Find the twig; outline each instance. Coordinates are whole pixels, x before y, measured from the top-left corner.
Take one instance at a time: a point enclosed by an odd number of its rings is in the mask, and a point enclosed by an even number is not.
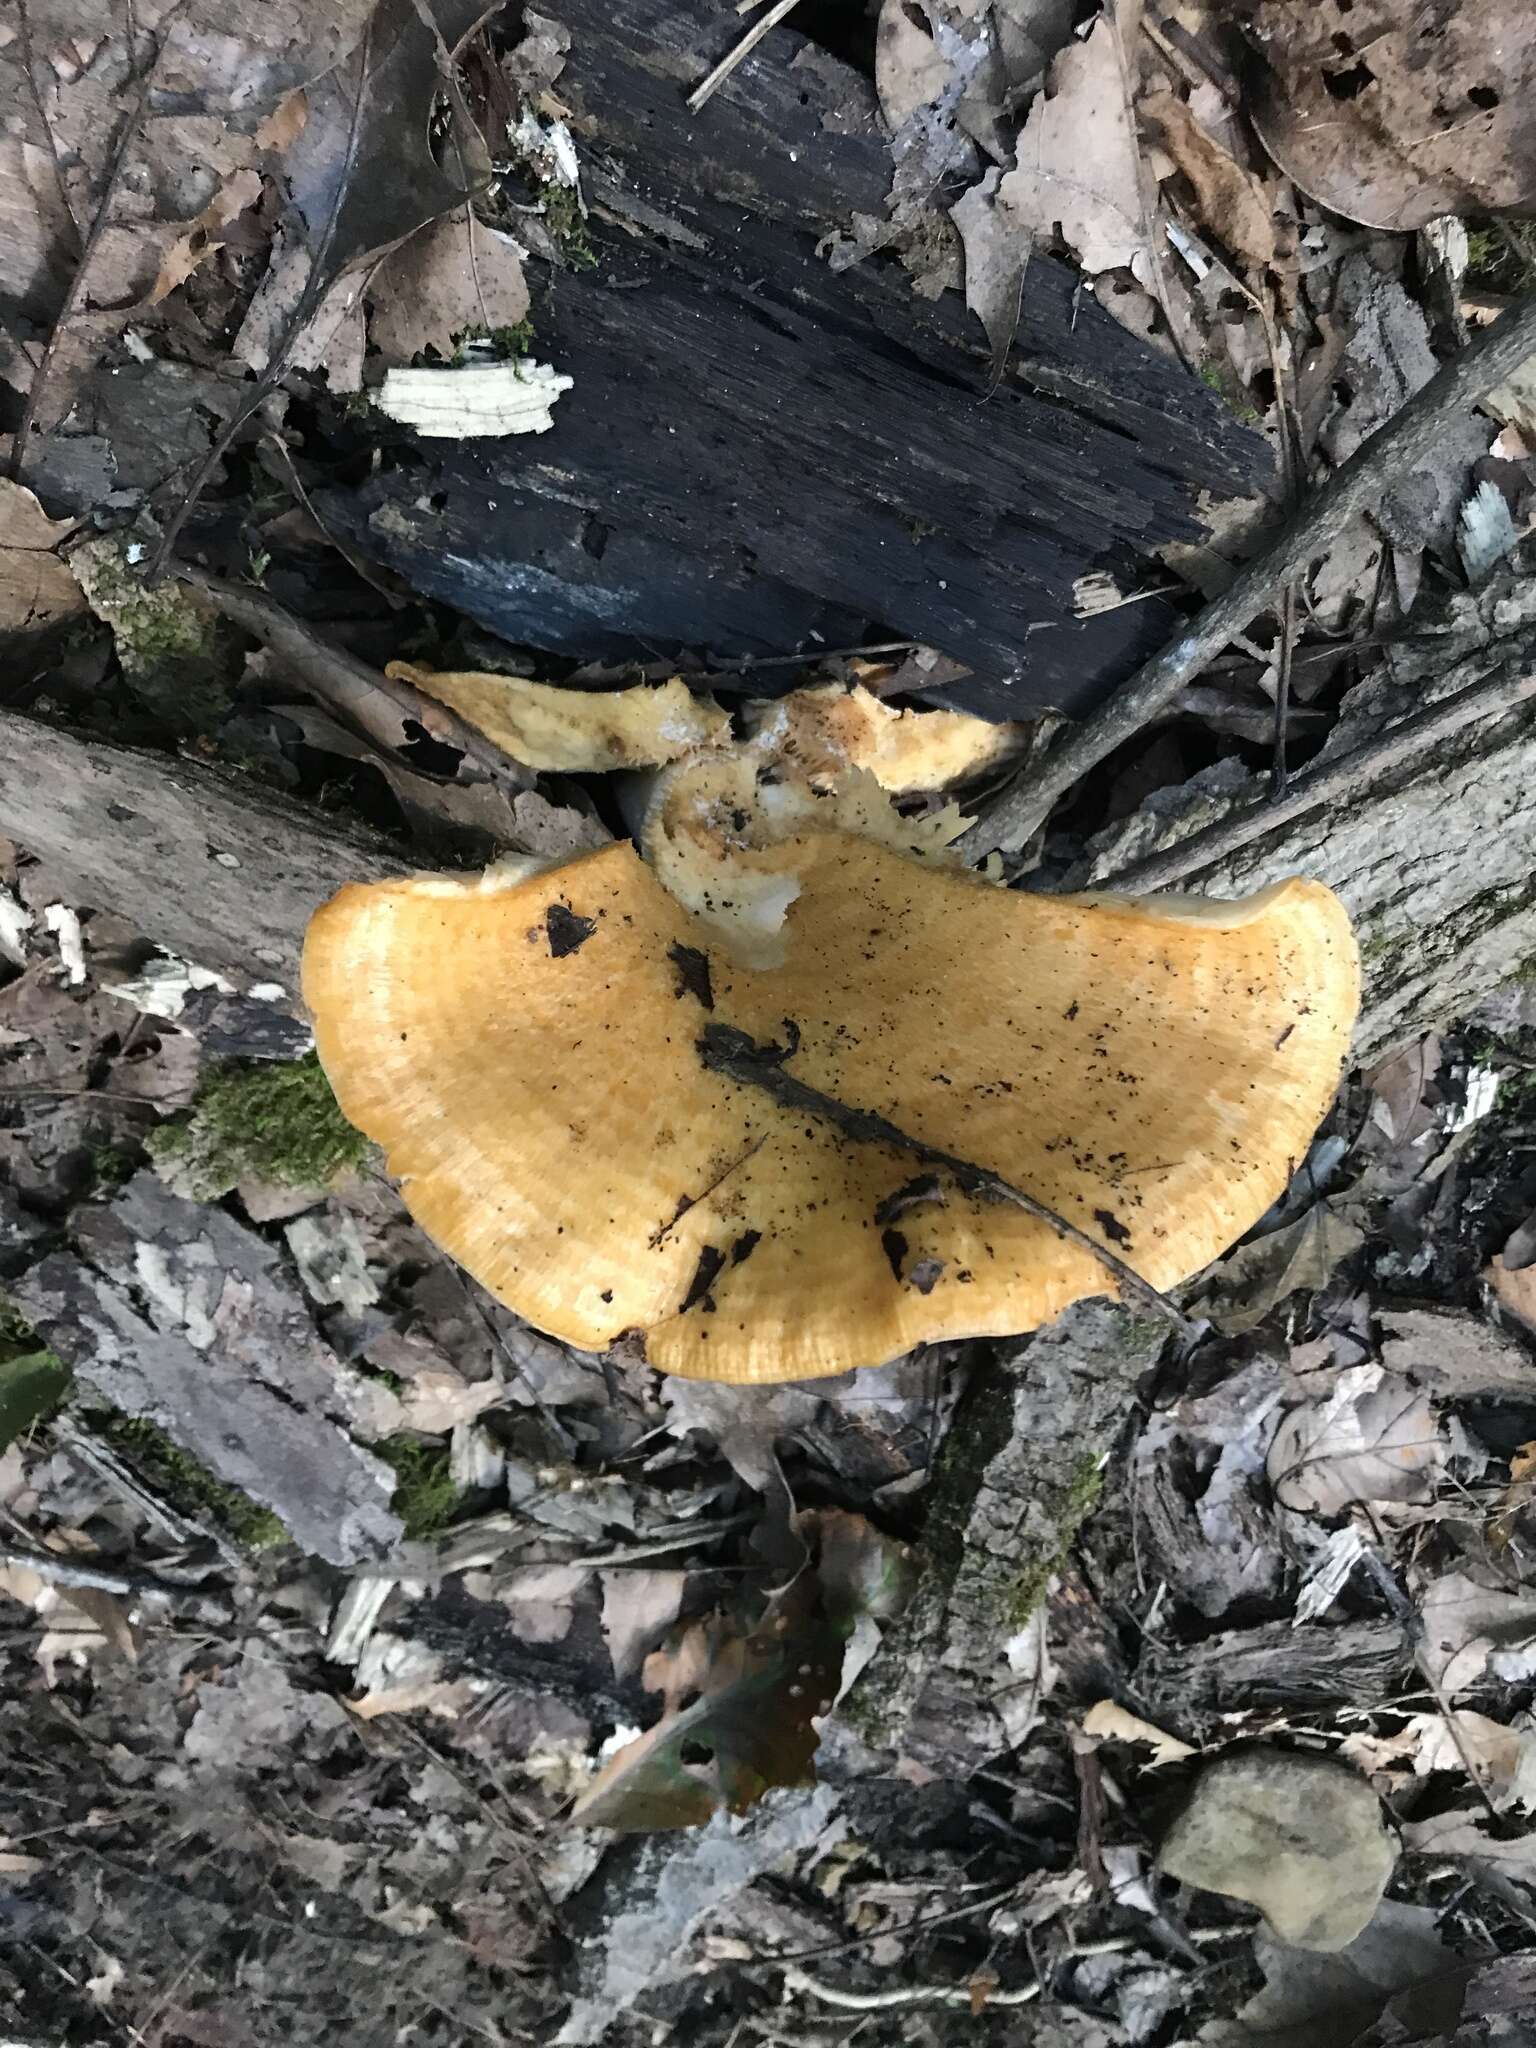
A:
[[[775,0],[764,15],[747,30],[737,43],[706,76],[689,96],[686,103],[691,112],[697,113],[765,36],[799,4],[799,0]]]
[[[970,1986],[926,1985],[894,1988],[878,1992],[852,1992],[825,1983],[797,1968],[785,1969],[785,1986],[835,2008],[855,2012],[875,2012],[931,2003],[974,2008],[975,1998]],[[988,1991],[983,2008],[1023,2006],[1039,1998],[1042,1986],[1037,1980],[1013,1990],[999,1988]]]
[[[843,2010],[866,2012],[889,2010],[912,2004],[934,2003],[972,2007],[976,2001],[970,1985],[917,1985],[870,1993],[851,1992],[824,1983],[799,1969],[785,1969],[785,1985]],[[1032,1983],[1012,1989],[993,1989],[986,1994],[983,2009],[1030,2004],[1042,1994],[1042,1981],[1037,1978]],[[1098,1942],[1073,1945],[1064,1960],[1085,1956],[1124,1953],[1128,1945],[1125,1937]]]
[[[95,254],[110,219],[112,204],[126,164],[129,150],[141,126],[163,40],[146,62],[132,106],[125,117],[109,163],[104,185],[67,292],[30,385],[20,422],[13,439],[9,471],[12,481],[23,476],[31,435],[62,336],[75,313]],[[179,13],[186,0],[179,0],[172,15]]]
[[[397,752],[404,736],[391,729],[397,720],[411,719],[433,738],[458,749],[484,770],[491,780],[517,792],[532,787],[533,775],[449,708],[429,698],[405,680],[389,678],[323,637],[258,590],[221,579],[189,565],[178,564],[177,579],[206,595],[223,615],[271,649],[317,697],[388,753]],[[380,716],[380,707],[388,704],[387,716]]]
[[[1093,885],[1144,893],[1170,888],[1301,815],[1352,796],[1398,766],[1421,759],[1428,749],[1471,724],[1509,712],[1536,696],[1536,668],[1511,660],[1491,676],[1390,728],[1383,736],[1352,749],[1294,779],[1277,800],[1256,803],[1194,833],[1174,845],[1095,880]]]
[[[51,1584],[65,1588],[100,1591],[126,1599],[178,1610],[203,1623],[225,1625],[235,1617],[232,1603],[141,1571],[116,1571],[15,1542],[0,1540],[0,1567],[28,1569]]]
[[[961,1190],[1008,1202],[1050,1226],[1058,1235],[1088,1251],[1117,1281],[1121,1295],[1170,1323],[1187,1343],[1195,1340],[1197,1329],[1157,1290],[1106,1246],[1032,1196],[991,1171],[908,1134],[876,1112],[855,1108],[796,1079],[785,1070],[785,1048],[761,1044],[735,1027],[713,1022],[704,1028],[696,1044],[703,1066],[743,1085],[758,1088],[780,1107],[820,1119],[856,1143],[877,1144],[900,1150],[952,1175]]]
[[[1536,352],[1536,295],[1528,295],[1445,365],[1343,464],[1288,523],[1276,540],[1177,638],[1125,683],[1073,737],[1047,756],[1030,782],[1007,793],[960,843],[975,860],[994,848],[1017,849],[1029,839],[1057,800],[1094,766],[1138,732],[1290,583],[1333,544],[1355,516],[1377,501],[1404,472],[1431,455],[1448,419],[1481,396]]]
[[[1291,685],[1297,617],[1296,584],[1288,581],[1281,595],[1276,691],[1274,703],[1274,727],[1270,797],[1271,808],[1282,799],[1288,780],[1288,726],[1291,704]]]
[[[379,570],[322,520],[299,474],[287,444],[275,431],[262,435],[262,445],[270,450],[283,474],[283,479],[305,512],[325,539],[363,581],[377,592],[393,610],[401,609],[407,600],[398,590],[385,582]]]

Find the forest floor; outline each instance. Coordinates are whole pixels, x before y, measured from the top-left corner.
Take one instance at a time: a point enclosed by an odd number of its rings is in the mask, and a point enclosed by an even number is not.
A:
[[[291,988],[174,954],[137,874],[82,894],[60,852],[0,837],[0,2048],[354,2043],[1005,2044],[1059,2048],[1525,2042],[1536,1989],[1536,981],[1518,951],[1493,963],[1453,1020],[1407,1019],[1355,1067],[1284,1194],[1239,1244],[1173,1296],[1197,1342],[1091,1302],[1033,1338],[932,1343],[879,1368],[753,1388],[662,1376],[629,1343],[587,1353],[542,1334],[479,1287],[413,1221],[377,1150],[342,1119]],[[861,613],[856,650],[823,654],[784,563],[770,577],[796,652],[725,661],[726,626],[655,663],[648,613],[510,646],[482,574],[435,537],[441,441],[405,435],[385,375],[506,371],[496,403],[576,419],[584,392],[537,362],[547,294],[655,228],[574,112],[582,40],[537,10],[440,9],[451,65],[420,7],[335,0],[285,42],[254,7],[160,9],[129,30],[89,0],[31,0],[0,62],[19,120],[0,140],[0,373],[13,478],[0,489],[0,712],[308,804],[315,826],[403,869],[583,852],[630,830],[613,775],[510,759],[479,726],[382,671],[393,659],[591,687],[684,673],[700,704],[801,679],[996,712],[1010,681]],[[1150,645],[1197,610],[1529,280],[1525,231],[1500,227],[1536,190],[1474,23],[1410,65],[1396,30],[1355,48],[1350,1],[1265,15],[1264,66],[1220,5],[1086,9],[1020,0],[806,4],[717,88],[753,149],[765,94],[817,105],[821,139],[877,136],[890,202],[794,260],[973,320],[965,368],[980,404],[1036,359],[1031,292],[1150,393],[1194,454],[1147,527],[1039,601],[1074,628],[1146,612]],[[1037,830],[988,833],[1054,722],[1019,723],[1009,769],[962,793],[996,877],[1101,878],[1315,759],[1394,664],[1467,607],[1529,608],[1536,410],[1530,365],[1481,401]],[[1424,162],[1383,200],[1352,113],[1369,89],[1372,118],[1404,130],[1433,102],[1455,160]],[[583,576],[634,520],[654,563],[692,559],[640,492],[581,520]],[[540,561],[540,603],[581,617],[594,585]],[[750,24],[727,7],[688,32],[714,59]],[[1103,639],[1099,697],[1148,649]],[[1520,893],[1497,863],[1506,817],[1485,822],[1490,895]],[[1304,119],[1306,87],[1347,134],[1323,148]],[[669,51],[677,106],[709,67]],[[949,792],[923,788],[903,817],[941,821]],[[952,543],[905,506],[912,549]],[[623,32],[676,11],[622,5]]]

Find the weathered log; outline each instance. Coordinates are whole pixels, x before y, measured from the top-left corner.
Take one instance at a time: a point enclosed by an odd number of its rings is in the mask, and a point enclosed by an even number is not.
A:
[[[874,624],[937,646],[975,669],[949,699],[997,717],[1089,708],[1171,630],[1174,615],[1157,600],[1075,619],[1072,583],[1093,565],[1193,531],[1196,491],[1248,491],[1267,462],[1261,446],[1197,380],[1119,327],[1067,267],[1043,255],[1033,260],[1007,376],[994,381],[983,332],[956,292],[925,300],[889,257],[836,271],[817,250],[861,215],[883,218],[892,160],[868,80],[782,26],[694,117],[682,101],[735,31],[730,13],[664,0],[570,0],[558,10],[573,39],[558,89],[584,152],[592,268],[530,268],[536,353],[576,380],[542,436],[444,447],[380,425],[385,467],[359,490],[325,494],[322,515],[415,584],[519,643],[592,657],[646,659],[691,648],[719,660],[850,641]]]
[[[1169,1334],[1165,1325],[1097,1299],[1070,1307],[1053,1325],[1015,1344],[999,1346],[966,1390],[944,1446],[928,1518],[922,1581],[890,1647],[869,1669],[853,1702],[859,1732],[943,1774],[962,1775],[1017,1740],[1021,1719],[1012,1711],[1030,1683],[1009,1661],[1009,1643],[1026,1627],[1097,1496],[1101,1466],[1130,1407],[1136,1386],[1154,1368]]]
[[[376,879],[411,865],[381,838],[342,824],[255,782],[185,760],[78,737],[13,713],[0,713],[0,829],[47,866],[51,878],[74,905],[117,912],[160,946],[247,983],[276,982],[295,992],[303,931],[314,909],[347,880]]]

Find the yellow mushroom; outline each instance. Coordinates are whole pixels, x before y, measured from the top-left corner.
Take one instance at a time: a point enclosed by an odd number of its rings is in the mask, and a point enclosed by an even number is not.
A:
[[[1115,1284],[1098,1259],[1033,1216],[915,1166],[909,1150],[858,1139],[706,1064],[703,1035],[714,1024],[784,1047],[786,1071],[849,1109],[876,1112],[912,1138],[1003,1177],[1104,1245],[1158,1289],[1194,1274],[1251,1225],[1282,1190],[1334,1094],[1357,1005],[1358,962],[1345,911],[1322,885],[1292,880],[1242,902],[1035,895],[1006,891],[844,831],[798,828],[767,851],[791,889],[777,965],[746,965],[665,889],[626,841],[555,869],[348,886],[314,917],[303,978],[322,1060],[346,1114],[381,1145],[420,1224],[498,1297],[540,1328],[589,1350],[640,1330],[650,1362],[670,1373],[748,1383],[812,1377],[883,1362],[927,1340],[1023,1332]]]

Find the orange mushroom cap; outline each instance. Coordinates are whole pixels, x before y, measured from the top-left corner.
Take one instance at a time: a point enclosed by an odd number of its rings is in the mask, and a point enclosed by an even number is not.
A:
[[[705,1066],[700,1035],[710,1021],[795,1046],[791,1070],[813,1088],[1010,1181],[1108,1246],[1159,1289],[1195,1273],[1253,1224],[1285,1186],[1335,1092],[1358,1001],[1358,959],[1344,908],[1321,884],[1290,880],[1242,902],[1036,895],[1007,891],[841,831],[805,831],[792,841],[797,882],[779,965],[745,966],[667,892],[626,841],[555,869],[350,885],[315,915],[306,943],[303,980],[321,1057],[345,1114],[381,1145],[420,1224],[501,1300],[541,1329],[590,1350],[638,1329],[654,1366],[677,1374],[745,1383],[807,1378],[883,1362],[927,1340],[1023,1332],[1115,1284],[1094,1257],[1022,1211],[916,1174],[910,1153],[850,1139]]]

